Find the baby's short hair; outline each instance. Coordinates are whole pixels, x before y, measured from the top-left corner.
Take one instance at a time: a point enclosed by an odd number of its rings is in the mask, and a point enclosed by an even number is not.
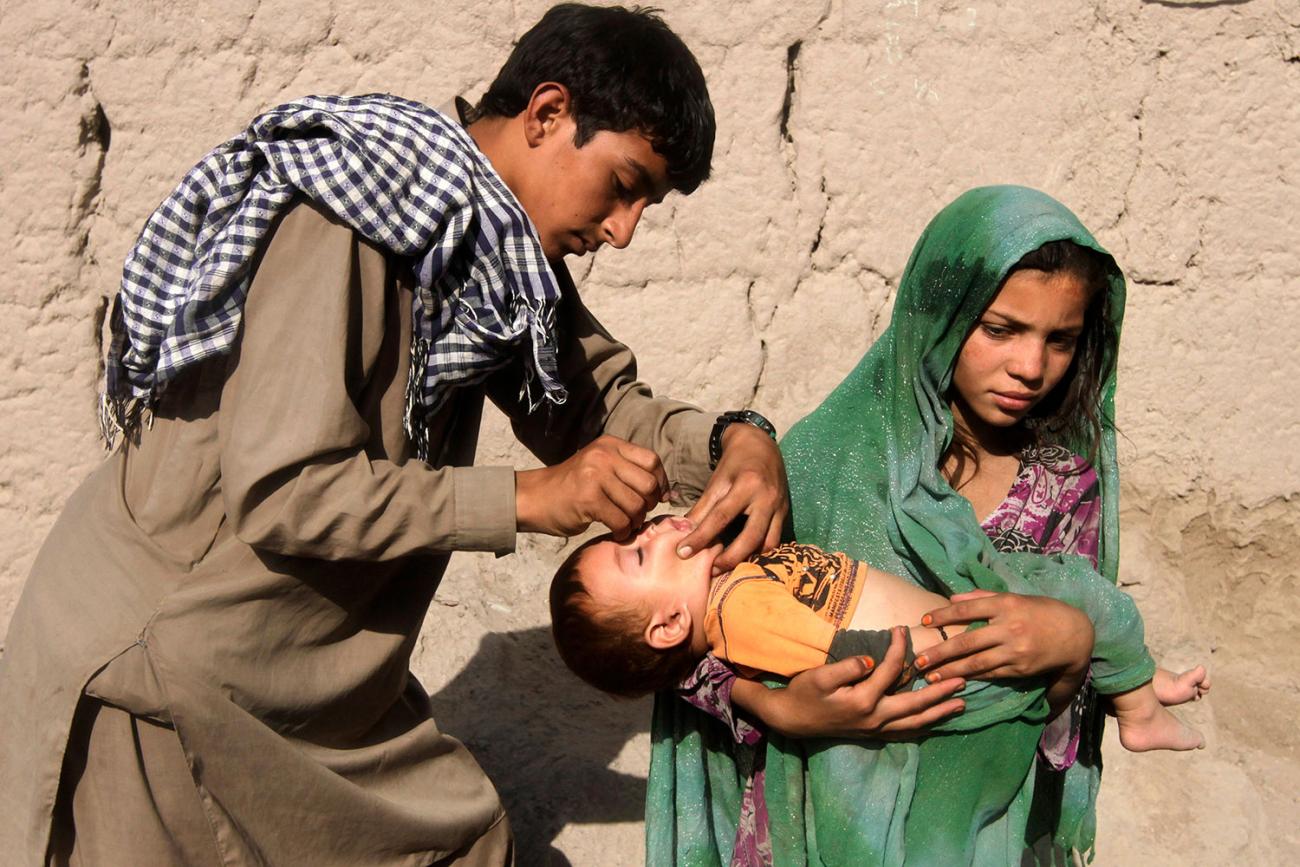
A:
[[[630,606],[598,606],[583,582],[581,568],[582,561],[592,545],[612,538],[607,534],[588,541],[574,551],[557,570],[552,582],[549,595],[553,637],[561,658],[572,671],[589,684],[609,694],[631,698],[676,686],[699,663],[686,641],[665,651],[646,644],[643,633],[648,620],[646,611]]]

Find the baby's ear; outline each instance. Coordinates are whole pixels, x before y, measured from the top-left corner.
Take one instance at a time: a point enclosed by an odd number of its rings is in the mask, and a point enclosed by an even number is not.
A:
[[[645,629],[644,636],[647,645],[657,650],[669,650],[680,645],[691,637],[691,616],[687,607],[683,604],[671,606],[653,612]]]

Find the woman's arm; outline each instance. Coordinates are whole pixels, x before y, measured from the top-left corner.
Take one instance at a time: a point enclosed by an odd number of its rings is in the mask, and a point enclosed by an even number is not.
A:
[[[888,653],[878,666],[867,657],[855,657],[805,671],[793,678],[785,689],[771,689],[758,682],[741,679],[734,681],[731,694],[732,701],[774,730],[791,737],[839,737],[905,740],[917,737],[927,727],[964,709],[964,701],[952,696],[965,685],[961,678],[942,679],[917,691],[886,695],[903,669],[904,647],[900,628],[895,630]]]

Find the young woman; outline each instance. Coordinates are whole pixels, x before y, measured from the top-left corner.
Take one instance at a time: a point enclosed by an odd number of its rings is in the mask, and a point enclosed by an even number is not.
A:
[[[843,552],[951,598],[953,604],[928,615],[931,625],[988,622],[923,654],[932,677],[969,677],[961,713],[935,724],[920,743],[835,743],[792,740],[774,732],[761,743],[734,724],[730,733],[678,701],[660,700],[656,712],[647,822],[649,863],[1018,864],[1027,849],[1049,858],[1092,849],[1101,721],[1091,688],[1118,693],[1150,680],[1155,669],[1146,653],[1119,654],[1116,666],[1089,665],[1095,635],[1141,648],[1137,613],[1098,607],[1086,592],[1094,569],[1113,582],[1117,565],[1117,477],[1112,419],[1115,359],[1124,300],[1124,279],[1111,259],[1067,208],[1042,193],[1017,186],[970,190],[942,211],[920,237],[905,271],[890,327],[853,372],[782,444],[790,477],[797,539]],[[810,728],[787,724],[791,710],[777,691],[729,678],[715,669],[697,671],[690,700],[729,720],[728,694],[778,732]],[[1076,700],[1043,734],[1050,711],[1041,676],[1050,673],[1078,685]],[[1169,700],[1195,698],[1207,684],[1202,670],[1167,686]]]

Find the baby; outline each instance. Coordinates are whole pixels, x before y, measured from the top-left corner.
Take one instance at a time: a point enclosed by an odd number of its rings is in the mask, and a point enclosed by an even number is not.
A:
[[[647,523],[637,535],[623,544],[601,535],[580,547],[559,568],[551,586],[550,603],[555,644],[568,667],[593,686],[613,694],[631,697],[676,686],[709,651],[750,677],[765,673],[787,677],[820,664],[853,655],[868,655],[879,661],[889,644],[891,623],[917,623],[923,614],[948,604],[943,597],[843,555],[800,544],[782,545],[739,565],[734,571],[712,578],[713,560],[721,550],[720,544],[682,561],[675,550],[692,528],[686,519],[669,517]],[[1159,668],[1153,680],[1131,691],[1110,696],[1119,724],[1121,744],[1131,750],[1203,748],[1201,734],[1177,720],[1165,707],[1199,698],[1210,686],[1204,667],[1176,675]],[[910,627],[904,672],[894,689],[905,687],[916,678],[915,653],[948,638],[942,628]]]

